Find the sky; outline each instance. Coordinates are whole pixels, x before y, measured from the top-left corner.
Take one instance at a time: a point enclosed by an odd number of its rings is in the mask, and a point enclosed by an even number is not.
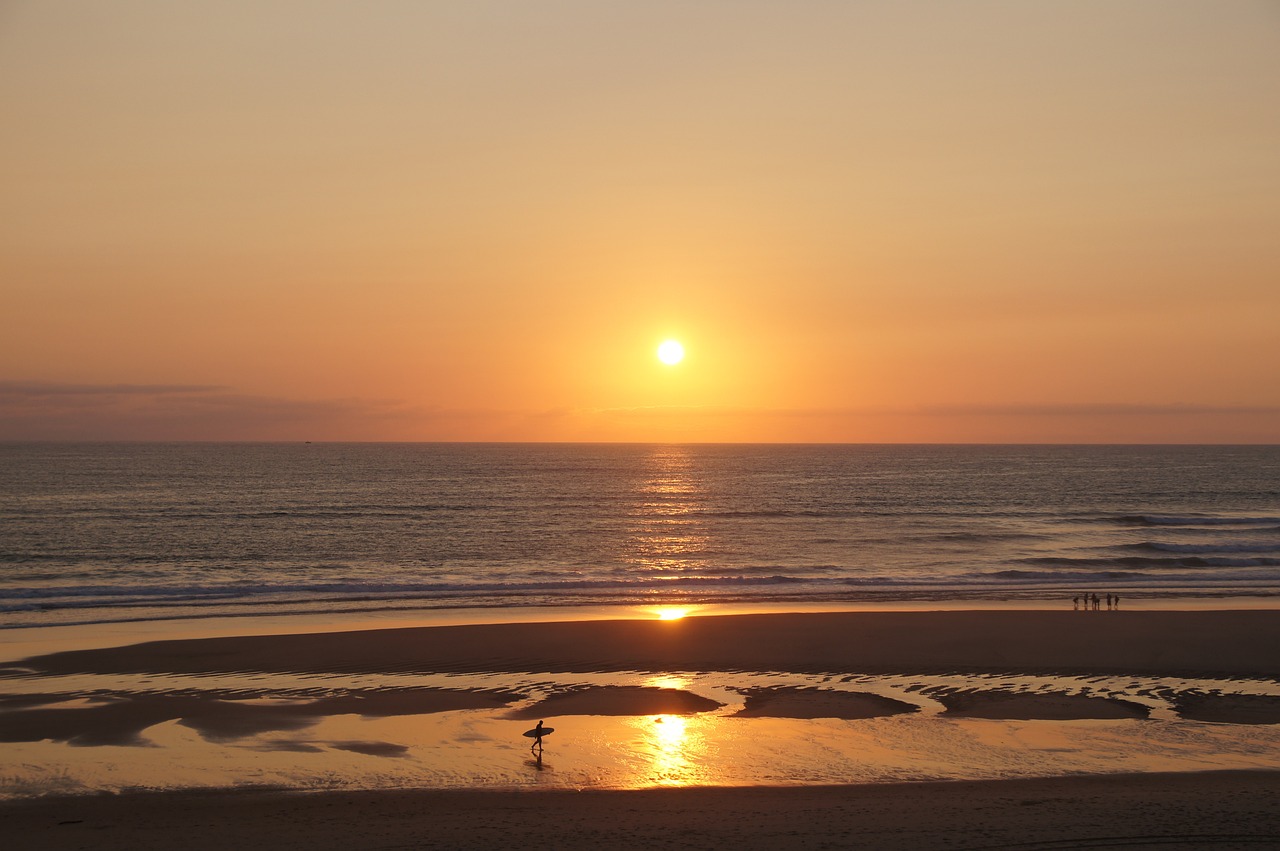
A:
[[[0,0],[0,440],[222,440],[1280,443],[1280,3],[1273,0],[785,0],[507,0],[347,2]],[[687,357],[669,366],[655,356],[662,340],[679,339]]]

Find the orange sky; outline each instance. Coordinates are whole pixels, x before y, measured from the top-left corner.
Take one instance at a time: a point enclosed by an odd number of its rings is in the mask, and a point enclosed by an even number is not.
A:
[[[0,17],[0,439],[626,440],[900,442],[1280,442],[1280,5],[1264,1],[1103,0],[1059,3],[764,0],[489,2],[10,2]],[[666,336],[684,341],[687,360],[666,368],[654,353]]]

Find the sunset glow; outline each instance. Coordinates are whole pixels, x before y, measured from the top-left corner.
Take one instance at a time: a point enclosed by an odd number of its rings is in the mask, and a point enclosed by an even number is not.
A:
[[[353,4],[320,4],[300,29],[293,5],[238,3],[225,13],[184,3],[16,3],[4,13],[0,98],[10,131],[1,135],[0,439],[645,442],[1274,442],[1280,439],[1279,357],[1280,110],[1274,109],[1280,66],[1274,5],[1145,0],[1119,4],[965,2],[921,9],[894,1],[750,4],[728,16],[719,4],[503,4],[396,4],[375,15]],[[658,337],[697,329],[689,350]]]
[[[12,0],[0,3],[0,629],[1,798],[7,847],[487,847],[1066,848],[1112,842],[1274,840],[1280,729],[1280,0],[962,0],[595,0],[353,3],[348,0]]]

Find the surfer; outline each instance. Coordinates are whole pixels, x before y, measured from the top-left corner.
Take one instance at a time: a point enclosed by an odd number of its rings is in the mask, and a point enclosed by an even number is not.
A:
[[[554,732],[554,728],[544,726],[544,722],[540,720],[535,728],[525,731],[523,735],[534,740],[530,749],[539,750],[543,747],[543,738]]]

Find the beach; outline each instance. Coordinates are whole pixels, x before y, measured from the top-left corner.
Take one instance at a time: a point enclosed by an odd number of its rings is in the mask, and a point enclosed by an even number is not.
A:
[[[42,653],[6,661],[0,683],[6,830],[27,847],[163,847],[194,825],[208,825],[189,847],[239,842],[300,847],[486,847],[499,837],[577,847],[601,842],[706,847],[730,842],[747,847],[850,845],[857,847],[1033,847],[1068,836],[1095,843],[1110,837],[1184,836],[1183,843],[1280,841],[1280,660],[1280,611],[1070,611],[964,610],[819,612],[431,626],[190,637]],[[518,734],[537,719],[556,729],[539,752]]]
[[[918,612],[827,612],[688,617],[670,620],[643,619],[490,624],[182,640],[41,656],[27,663],[37,671],[53,673],[161,673],[202,674],[237,671],[330,673],[522,671],[733,670],[863,673],[1019,672],[1024,673],[1270,676],[1280,672],[1280,619],[1276,611],[970,611]]]
[[[1234,773],[1090,777],[975,782],[815,787],[625,791],[497,792],[416,791],[297,794],[275,792],[175,793],[51,800],[0,809],[5,834],[17,849],[223,849],[229,847],[292,849],[553,847],[566,849],[629,848],[775,848],[960,849],[1138,848],[1223,849],[1273,847],[1280,842],[1280,774]]]
[[[818,849],[1280,848],[1280,250],[1279,2],[941,2],[200,3],[169,2],[0,3],[1,167],[0,306],[0,851],[38,849]]]

